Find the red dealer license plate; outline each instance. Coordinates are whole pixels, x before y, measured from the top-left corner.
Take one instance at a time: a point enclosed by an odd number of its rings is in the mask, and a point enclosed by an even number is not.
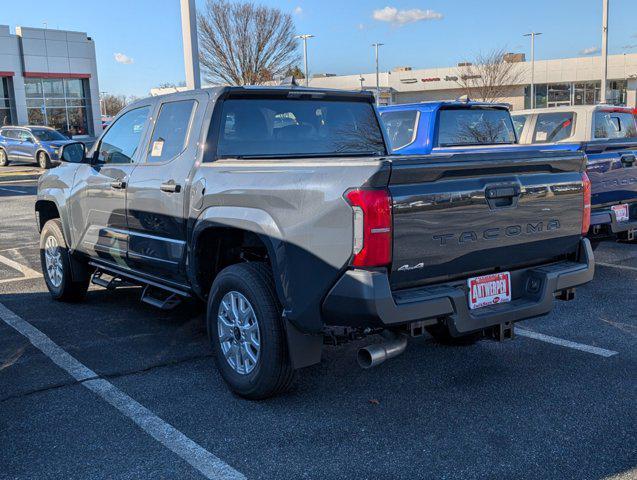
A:
[[[500,273],[492,274],[468,279],[469,295],[469,304],[471,310],[487,306],[511,301],[511,281],[509,272],[502,272]]]
[[[615,205],[610,208],[615,212],[617,222],[625,222],[629,220],[629,213],[628,204],[621,204],[619,205]]]

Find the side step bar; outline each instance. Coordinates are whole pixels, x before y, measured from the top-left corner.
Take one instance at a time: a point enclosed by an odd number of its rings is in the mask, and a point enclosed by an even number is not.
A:
[[[92,283],[105,288],[109,290],[113,290],[119,287],[138,285],[143,287],[141,301],[148,304],[161,309],[168,310],[172,309],[179,305],[183,298],[190,298],[191,296],[187,291],[168,286],[132,273],[91,261],[88,264],[96,269],[91,278]],[[104,278],[104,274],[110,276],[110,279]]]

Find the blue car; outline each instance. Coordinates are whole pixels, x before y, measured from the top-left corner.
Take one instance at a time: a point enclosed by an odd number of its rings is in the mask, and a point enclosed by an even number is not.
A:
[[[30,162],[36,162],[40,168],[47,169],[60,163],[60,157],[61,145],[74,142],[52,128],[40,126],[27,126],[21,127],[9,126],[0,128],[0,167],[8,165],[11,161]]]

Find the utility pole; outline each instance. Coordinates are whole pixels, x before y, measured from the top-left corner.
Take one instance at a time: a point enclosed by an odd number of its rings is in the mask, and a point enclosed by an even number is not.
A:
[[[302,34],[295,37],[303,40],[304,48],[304,65],[305,87],[309,86],[309,80],[308,61],[307,44],[307,40],[314,37],[314,35],[308,34]]]
[[[379,47],[385,45],[381,43],[375,43],[371,45],[375,48],[376,77],[376,104],[379,105],[380,101],[380,93],[379,70]]]
[[[607,101],[607,75],[608,53],[607,43],[608,35],[608,20],[609,4],[608,0],[603,0],[602,25],[602,50],[601,54],[602,56],[601,60],[602,64],[601,81],[600,102],[604,105]]]
[[[105,114],[103,98],[107,93],[108,92],[103,91],[101,92],[100,93],[100,99],[99,97],[100,103],[100,113],[103,117]]]
[[[531,103],[531,108],[535,108],[535,85],[534,78],[535,56],[535,37],[541,35],[541,32],[531,32],[522,36],[531,37],[531,83],[530,87]]]
[[[180,0],[181,6],[181,16],[184,60],[186,80],[186,85],[188,89],[197,89],[201,88],[200,71],[199,64],[197,18],[195,0]]]
[[[362,75],[363,74],[359,74],[359,79],[361,92],[363,90],[364,86],[363,86],[365,79]]]

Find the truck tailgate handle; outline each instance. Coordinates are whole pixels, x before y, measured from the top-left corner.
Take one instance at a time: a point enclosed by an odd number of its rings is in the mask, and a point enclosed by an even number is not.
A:
[[[636,160],[636,156],[633,154],[625,154],[621,156],[621,160],[622,164],[626,167],[630,167],[633,166]]]
[[[115,180],[117,181],[112,181],[110,184],[111,188],[116,189],[122,189],[126,188],[126,182],[125,182],[121,180]]]
[[[173,180],[161,184],[160,189],[165,192],[172,193],[179,193],[181,189],[181,185],[176,184]]]
[[[517,205],[520,193],[520,185],[493,185],[485,187],[485,197],[489,206],[491,209],[513,207]]]

